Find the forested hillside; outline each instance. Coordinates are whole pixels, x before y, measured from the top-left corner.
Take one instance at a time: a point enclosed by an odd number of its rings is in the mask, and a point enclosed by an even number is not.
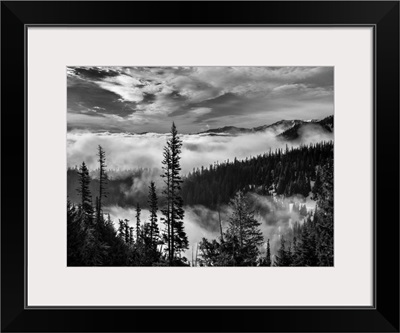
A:
[[[289,210],[277,210],[279,204],[279,200],[272,205],[270,211],[262,214],[268,214],[268,221],[276,227],[269,237],[277,237],[277,242],[273,249],[269,238],[265,241],[261,232],[261,224],[256,216],[256,212],[252,207],[250,198],[239,191],[230,202],[232,213],[228,221],[228,227],[221,231],[220,237],[211,240],[204,238],[200,244],[201,257],[199,259],[200,265],[213,266],[333,266],[334,262],[333,232],[334,228],[333,203],[333,160],[327,159],[323,166],[318,167],[317,180],[313,188],[313,195],[317,202],[315,210],[307,211],[304,206],[299,207],[294,204],[291,210],[298,219],[293,222],[290,217]],[[278,221],[282,222],[277,226]],[[266,244],[266,248],[262,247]]]
[[[196,169],[185,178],[182,188],[182,196],[186,205],[200,204],[209,207],[215,207],[219,204],[227,204],[237,191],[247,192],[252,191],[262,195],[283,195],[287,197],[298,194],[307,197],[311,190],[311,184],[317,180],[317,187],[319,183],[317,169],[333,158],[333,142],[324,142],[296,148],[279,149],[259,156],[240,161],[236,160],[229,162]]]

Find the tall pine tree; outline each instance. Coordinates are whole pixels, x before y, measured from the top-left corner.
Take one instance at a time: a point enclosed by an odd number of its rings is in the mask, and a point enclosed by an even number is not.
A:
[[[82,215],[84,227],[91,227],[93,224],[93,213],[92,198],[90,188],[89,189],[90,184],[90,180],[89,171],[86,165],[83,161],[78,173],[79,177],[79,186],[77,191],[81,198],[81,205]]]
[[[271,258],[270,243],[268,238],[267,243],[267,248],[265,261],[265,265],[267,266],[271,266]]]
[[[164,222],[167,226],[166,233],[164,233],[164,238],[168,246],[168,260],[170,265],[179,265],[184,262],[180,259],[180,253],[186,249],[188,249],[188,241],[183,222],[184,215],[183,204],[183,200],[181,196],[181,187],[182,179],[180,175],[181,168],[180,165],[180,157],[182,142],[178,135],[178,133],[175,125],[173,122],[171,130],[171,136],[167,143],[167,145],[164,149],[164,160],[162,161],[164,173],[163,175],[165,186],[163,193],[166,198],[166,207],[161,211],[165,215]]]
[[[165,207],[161,211],[164,216],[165,217],[161,218],[161,219],[166,227],[166,229],[163,233],[163,240],[167,245],[166,251],[168,256],[168,262],[172,265],[171,248],[171,223],[170,219],[171,201],[172,203],[170,191],[171,183],[171,156],[170,151],[168,146],[165,146],[163,153],[164,158],[162,162],[163,165],[162,168],[164,172],[161,176],[164,180],[165,186],[162,193],[165,197],[166,201]]]
[[[124,220],[124,224],[125,232],[124,230],[125,238],[125,242],[126,244],[130,244],[130,228],[128,222],[130,221],[127,219]]]
[[[99,144],[98,148],[98,152],[99,172],[99,194],[96,207],[97,209],[97,221],[100,222],[102,218],[103,199],[107,197],[106,188],[107,180],[107,176],[105,160],[105,153],[102,147]]]
[[[149,187],[148,203],[150,210],[150,229],[149,233],[150,239],[150,245],[152,248],[156,248],[159,241],[159,230],[157,222],[158,200],[156,193],[156,189],[155,184],[152,180]]]
[[[140,243],[141,233],[141,219],[140,221],[141,209],[139,203],[137,203],[136,210],[136,242],[139,243]]]

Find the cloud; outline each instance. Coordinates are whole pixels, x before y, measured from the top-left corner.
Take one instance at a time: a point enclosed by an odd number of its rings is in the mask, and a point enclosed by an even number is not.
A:
[[[68,67],[68,112],[85,114],[94,117],[93,125],[96,130],[109,131],[111,126],[115,131],[117,124],[97,117],[108,114],[113,114],[121,118],[119,123],[122,132],[127,126],[123,124],[123,120],[142,119],[137,123],[131,122],[130,131],[150,131],[165,132],[173,118],[179,124],[182,132],[197,132],[211,123],[219,127],[233,123],[232,118],[241,117],[242,127],[244,117],[248,117],[246,123],[255,122],[267,124],[282,119],[282,114],[290,114],[294,118],[308,118],[319,109],[320,114],[317,118],[333,113],[333,67],[212,67]],[[82,128],[78,122],[69,122],[69,129]],[[90,128],[89,117],[85,128]]]
[[[67,134],[67,148],[68,166],[80,165],[84,160],[88,165],[89,169],[97,169],[95,154],[99,144],[103,147],[106,153],[107,165],[110,169],[119,169],[146,168],[161,167],[162,151],[167,136],[154,134],[142,135],[133,135],[114,133],[106,133],[75,132]]]
[[[299,77],[296,81],[298,83],[302,83],[307,85],[311,87],[317,87],[326,88],[332,91],[334,82],[334,71],[333,67],[315,67],[310,70],[307,74]]]
[[[77,67],[73,68],[69,67],[70,71],[69,70],[69,75],[72,76],[74,75],[84,77],[91,80],[99,80],[104,79],[110,77],[114,77],[120,75],[120,71],[116,70],[112,68],[92,67]]]
[[[197,118],[198,117],[205,115],[211,112],[212,110],[211,108],[202,107],[198,108],[190,109],[189,114],[192,115]]]
[[[163,148],[169,138],[168,134],[149,133],[140,135],[115,133],[97,133],[73,131],[67,134],[67,155],[68,166],[74,167],[81,164],[84,160],[88,165],[89,169],[97,169],[97,164],[95,156],[98,144],[102,146],[106,152],[107,164],[110,169],[162,168]],[[183,174],[190,173],[194,167],[207,166],[216,162],[232,161],[235,157],[240,159],[265,153],[270,149],[283,148],[287,144],[276,137],[277,132],[273,130],[236,136],[210,136],[205,134],[187,135],[180,135],[183,142],[181,157],[181,165]],[[318,126],[310,124],[307,129],[300,132],[300,139],[291,144],[296,146],[313,142],[333,140],[333,134],[322,132]]]
[[[103,81],[98,83],[98,84],[102,89],[113,92],[114,93],[119,96],[120,96],[119,100],[122,102],[136,102],[134,103],[141,102],[143,99],[143,93],[141,88],[136,88],[135,86],[125,85],[121,85],[117,83],[105,81]]]
[[[69,81],[67,99],[67,105],[68,113],[83,113],[88,114],[88,111],[96,110],[99,115],[116,115],[122,117],[127,116],[135,112],[136,104],[129,101],[121,100],[121,96],[110,90],[100,86],[95,83],[75,78],[71,78]]]

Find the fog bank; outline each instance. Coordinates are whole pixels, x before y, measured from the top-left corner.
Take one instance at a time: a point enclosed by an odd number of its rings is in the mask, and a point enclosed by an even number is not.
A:
[[[106,154],[107,169],[123,170],[139,168],[162,168],[163,148],[169,138],[168,134],[149,133],[145,134],[100,133],[80,132],[76,131],[67,133],[67,162],[69,167],[79,166],[84,161],[90,170],[98,169],[97,147],[101,144]],[[283,148],[287,145],[296,147],[305,144],[333,140],[333,133],[324,133],[318,130],[301,131],[299,139],[289,143],[277,138],[275,130],[266,131],[235,136],[223,135],[209,135],[203,134],[181,135],[183,143],[181,157],[182,174],[186,174],[195,168],[229,160],[236,158],[240,160],[245,158],[262,154],[269,151],[269,149]]]

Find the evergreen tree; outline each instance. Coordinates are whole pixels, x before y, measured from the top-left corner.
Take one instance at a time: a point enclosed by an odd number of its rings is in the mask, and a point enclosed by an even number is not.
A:
[[[130,244],[130,228],[128,222],[130,221],[126,219],[124,221],[124,226],[125,242],[126,244]]]
[[[105,243],[107,247],[106,253],[103,257],[103,266],[124,266],[128,265],[128,249],[124,242],[124,240],[118,236],[116,230],[114,229],[113,222],[111,219],[110,214],[107,214],[107,219],[105,220],[104,227],[102,230],[102,238]]]
[[[134,241],[133,238],[133,232],[134,228],[132,227],[130,227],[129,230],[129,244],[132,245]]]
[[[81,220],[79,217],[79,212],[73,204],[68,200],[67,203],[67,266],[78,266],[82,264],[81,253],[81,248],[84,241],[84,234],[81,227]]]
[[[290,249],[286,250],[285,241],[284,237],[282,235],[281,237],[281,245],[275,258],[274,266],[290,266],[291,261],[290,254]]]
[[[105,244],[102,243],[98,232],[94,223],[94,213],[90,188],[90,179],[89,172],[84,162],[83,161],[78,173],[79,177],[79,186],[77,191],[81,198],[80,213],[80,218],[83,231],[82,243],[80,249],[81,265],[90,266],[95,266],[103,264],[103,257],[105,248]]]
[[[153,181],[150,184],[149,189],[148,204],[150,208],[150,245],[152,248],[156,247],[159,242],[159,230],[157,222],[158,200],[156,193],[156,189],[155,184]]]
[[[119,219],[119,220],[118,237],[124,241],[125,243],[125,222],[121,219]]]
[[[229,265],[229,260],[227,257],[227,262],[223,261],[224,256],[223,255],[223,248],[221,244],[216,240],[209,241],[204,237],[198,245],[200,249],[201,254],[198,260],[200,266],[225,266]]]
[[[183,264],[183,260],[179,258],[181,252],[188,248],[188,241],[183,222],[184,215],[183,204],[183,200],[180,193],[182,180],[180,173],[181,169],[180,164],[180,157],[182,142],[178,135],[175,124],[173,122],[171,130],[171,136],[167,143],[167,145],[164,149],[164,153],[163,168],[164,172],[163,176],[166,187],[163,192],[166,197],[167,206],[162,212],[165,216],[164,220],[167,225],[167,230],[163,237],[168,245],[168,259],[170,265],[179,265]]]
[[[81,203],[82,217],[85,228],[93,226],[93,213],[92,200],[91,193],[89,188],[90,184],[90,179],[89,172],[84,161],[82,164],[78,173],[79,177],[79,187],[77,191],[81,198]]]
[[[254,266],[257,262],[257,258],[260,253],[258,247],[262,245],[263,241],[263,237],[259,227],[260,223],[255,219],[253,214],[250,210],[242,192],[238,191],[235,197],[231,201],[230,205],[233,211],[229,219],[229,223],[228,228],[224,236],[225,246],[231,254],[231,261],[234,266]]]
[[[172,200],[170,191],[171,185],[171,156],[169,147],[165,145],[163,153],[164,158],[162,162],[163,166],[164,174],[161,175],[162,178],[164,178],[165,187],[162,192],[165,197],[166,205],[165,203],[165,208],[161,210],[161,211],[164,216],[162,220],[166,227],[166,229],[163,234],[163,239],[167,246],[166,253],[167,251],[168,259],[170,265],[172,264],[171,249],[171,221],[170,217],[171,205]]]
[[[271,260],[270,243],[268,238],[267,243],[267,248],[265,262],[265,266],[271,266]]]
[[[141,234],[141,219],[140,221],[141,209],[139,203],[137,203],[136,210],[136,242],[138,243],[140,242]]]
[[[98,152],[99,172],[99,193],[97,205],[97,221],[100,221],[102,215],[103,199],[107,197],[106,189],[107,181],[107,176],[105,160],[105,153],[102,147],[99,144],[98,148]]]

